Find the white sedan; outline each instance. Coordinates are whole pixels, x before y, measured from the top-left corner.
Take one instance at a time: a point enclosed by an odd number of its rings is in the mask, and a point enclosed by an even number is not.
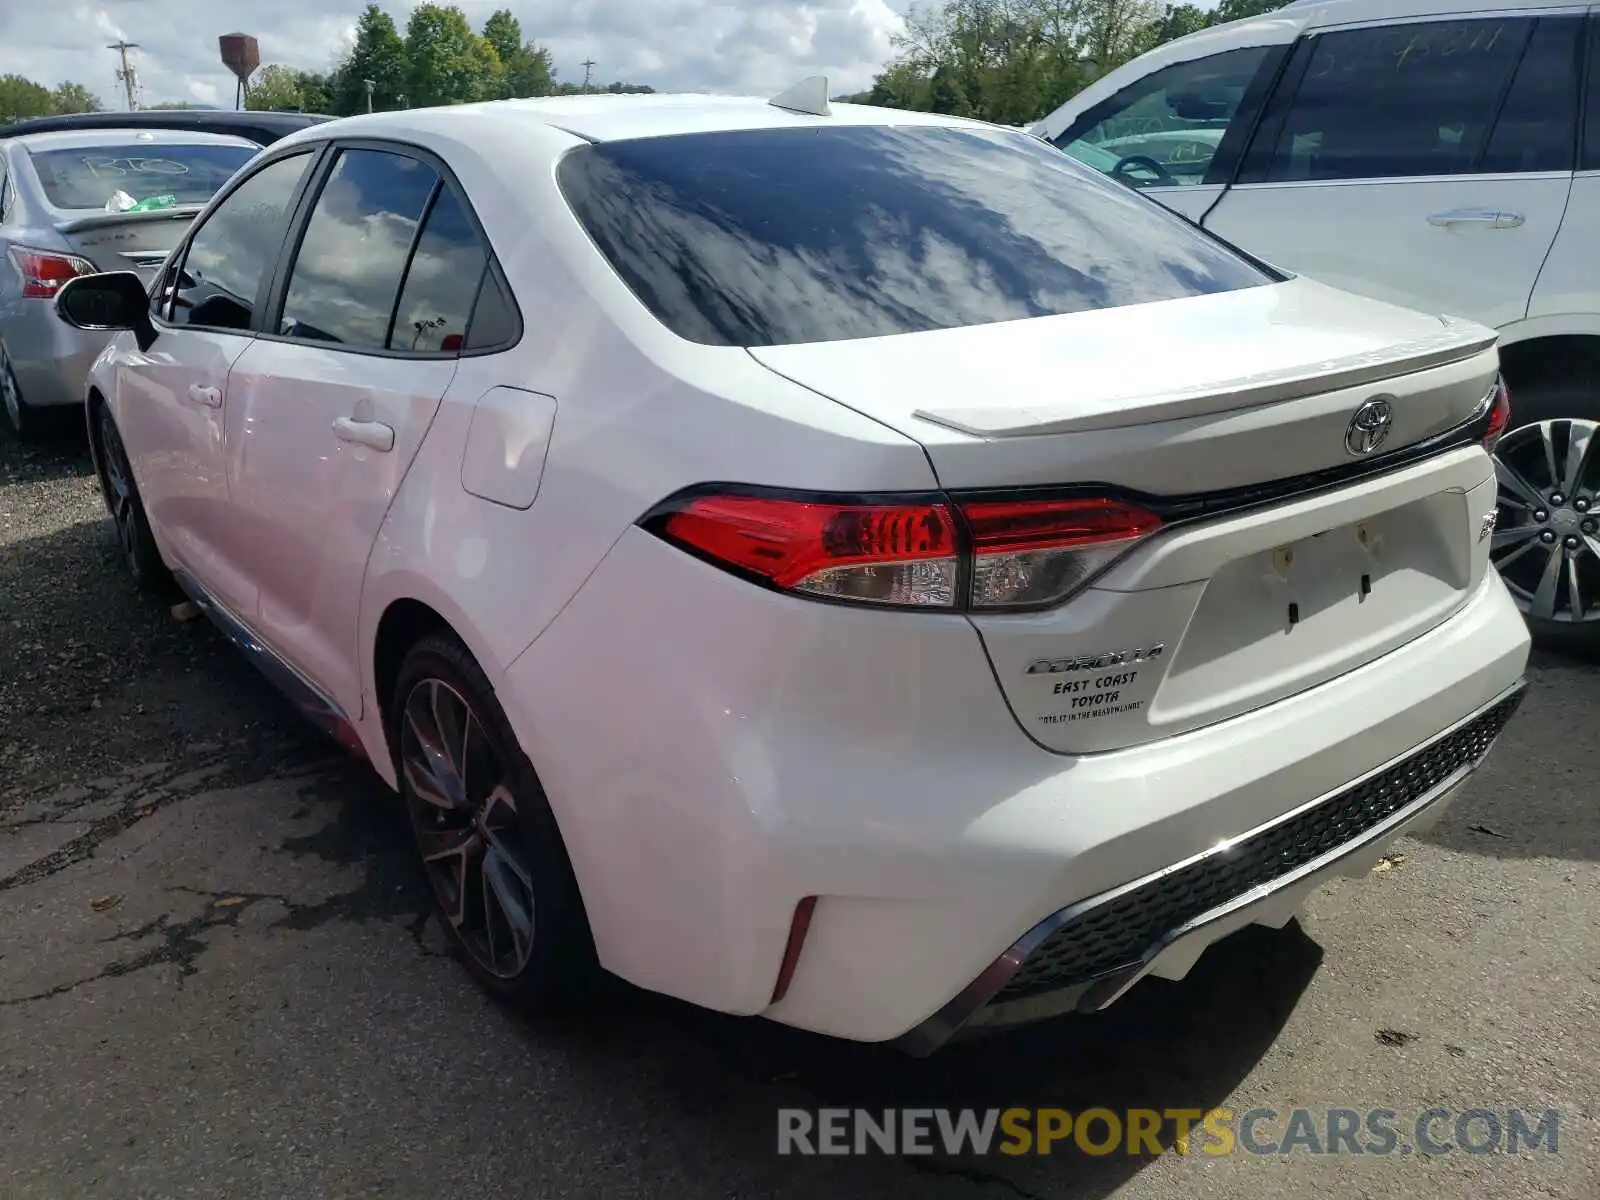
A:
[[[378,114],[319,125],[275,143],[206,208],[151,290],[126,272],[73,279],[56,302],[69,324],[119,331],[91,371],[86,414],[103,489],[133,574],[152,588],[175,582],[404,799],[444,925],[473,973],[496,995],[544,1009],[582,999],[601,970],[711,1008],[924,1051],[963,1031],[1106,1006],[1144,975],[1181,976],[1208,944],[1247,923],[1282,924],[1332,871],[1362,871],[1401,833],[1432,821],[1488,751],[1519,702],[1528,646],[1523,622],[1488,560],[1496,492],[1488,446],[1509,419],[1493,332],[1284,276],[1026,134],[958,119],[828,104],[809,86],[773,101],[698,97],[578,97]]]

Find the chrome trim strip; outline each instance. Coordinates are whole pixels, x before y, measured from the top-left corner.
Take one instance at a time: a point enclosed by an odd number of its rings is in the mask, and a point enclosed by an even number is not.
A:
[[[245,622],[220,602],[195,579],[181,569],[173,569],[171,573],[181,589],[218,629],[307,719],[346,748],[365,757],[365,749],[348,714],[297,669],[268,646]]]
[[[916,1057],[930,1054],[966,1027],[982,1027],[973,1019],[1018,971],[1031,953],[1057,929],[1085,913],[1197,863],[1220,855],[1355,788],[1427,750],[1527,688],[1525,677],[1446,729],[1375,768],[1310,801],[1211,848],[1129,882],[1058,910],[1032,927],[943,1008],[892,1043]],[[1113,974],[1049,993],[1012,1002],[1019,1005],[1050,996],[1060,1001],[1038,1017],[1068,1011],[1091,1012],[1106,1008],[1142,977],[1153,961],[1172,944],[1318,873],[1329,871],[1445,798],[1483,764],[1493,744],[1483,755],[1462,767],[1402,809],[1343,845],[1186,922],[1149,947],[1138,963]]]

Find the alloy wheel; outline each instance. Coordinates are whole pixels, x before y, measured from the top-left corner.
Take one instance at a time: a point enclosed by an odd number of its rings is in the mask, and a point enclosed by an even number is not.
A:
[[[108,414],[103,414],[100,423],[102,450],[102,468],[107,506],[114,525],[119,544],[131,565],[137,563],[138,520],[131,472],[123,445],[115,425]]]
[[[0,404],[3,404],[9,424],[14,431],[21,432],[24,422],[21,394],[8,358],[3,349],[0,349]]]
[[[1600,498],[1600,442],[1595,421],[1557,419],[1531,423],[1506,434],[1495,450],[1498,491],[1497,523],[1491,546],[1491,557],[1524,614],[1537,621],[1579,624],[1600,619],[1600,521],[1595,510]]]
[[[428,678],[413,686],[404,703],[400,755],[407,805],[427,874],[440,906],[465,949],[482,969],[501,979],[513,979],[525,969],[532,954],[535,904],[530,854],[510,776],[491,738],[465,698],[444,681]]]

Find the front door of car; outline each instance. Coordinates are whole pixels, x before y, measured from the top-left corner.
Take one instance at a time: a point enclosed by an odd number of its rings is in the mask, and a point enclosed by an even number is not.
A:
[[[1207,228],[1280,267],[1408,307],[1466,317],[1496,327],[1521,319],[1568,204],[1575,146],[1582,18],[1576,15],[1518,16],[1514,14],[1400,21],[1319,31],[1298,43],[1240,167],[1236,181],[1204,219]]]
[[[487,254],[459,191],[430,163],[408,152],[365,144],[338,151],[311,206],[294,260],[283,263],[272,312],[272,332],[256,340],[233,366],[226,429],[228,479],[237,538],[230,547],[260,585],[254,625],[271,647],[352,717],[360,713],[360,664],[357,651],[361,588],[371,547],[457,368],[457,359]]]
[[[1221,195],[1293,36],[1293,28],[1265,23],[1253,32],[1249,43],[1161,65],[1074,116],[1050,139],[1065,152],[1198,222]]]
[[[252,341],[254,316],[280,252],[292,205],[314,155],[306,151],[270,162],[237,183],[193,231],[165,269],[151,304],[158,337],[142,354],[125,338],[117,374],[116,418],[147,511],[169,564],[189,574],[230,611],[243,616],[256,607],[254,583],[226,551],[228,499],[223,437],[232,367]]]

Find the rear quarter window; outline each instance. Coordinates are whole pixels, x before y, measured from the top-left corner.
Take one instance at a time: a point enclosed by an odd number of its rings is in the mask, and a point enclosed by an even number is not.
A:
[[[689,134],[603,143],[568,152],[557,176],[568,203],[600,252],[653,314],[677,335],[702,344],[757,347],[889,335],[1132,305],[1264,285],[1280,278],[1162,207],[1027,134],[965,128],[860,126]]]

